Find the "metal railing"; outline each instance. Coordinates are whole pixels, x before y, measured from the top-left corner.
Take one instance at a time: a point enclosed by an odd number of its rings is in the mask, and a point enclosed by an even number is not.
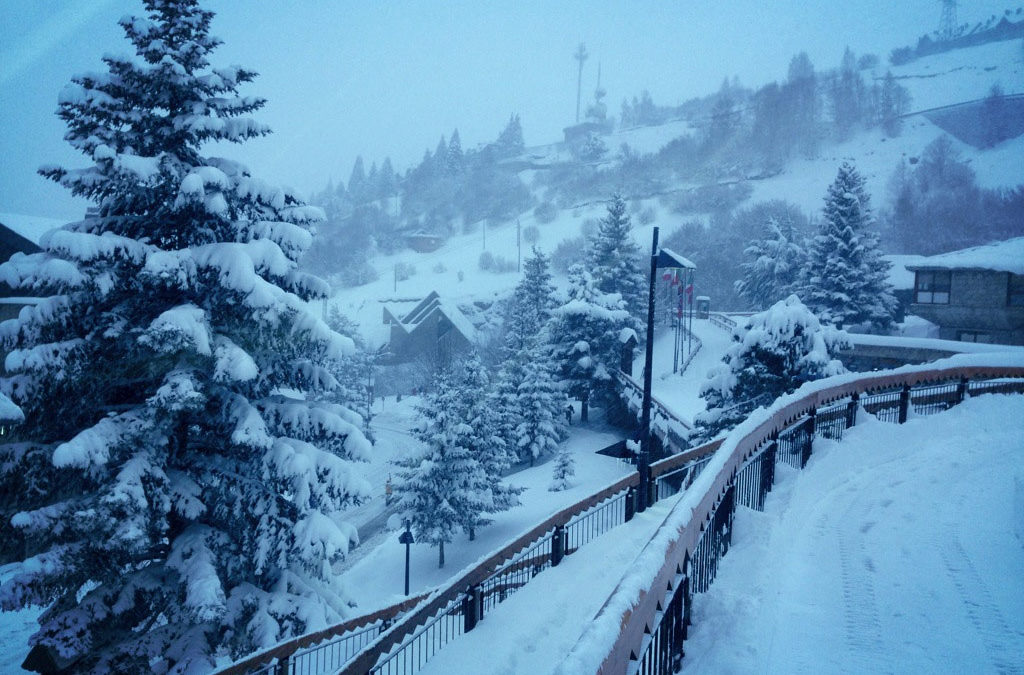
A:
[[[779,408],[753,431],[731,443],[733,449],[709,485],[687,526],[676,532],[663,566],[646,591],[619,619],[622,629],[598,672],[602,673],[642,673],[656,675],[679,672],[682,664],[683,644],[690,621],[692,595],[706,591],[717,575],[719,562],[731,545],[732,522],[737,504],[761,511],[774,482],[776,465],[783,462],[802,469],[812,454],[814,436],[840,440],[844,430],[856,424],[858,410],[866,410],[880,419],[903,424],[911,411],[922,416],[940,412],[963,401],[966,397],[983,393],[1024,393],[1024,367],[956,367],[886,375],[870,374],[858,380],[817,391]]]

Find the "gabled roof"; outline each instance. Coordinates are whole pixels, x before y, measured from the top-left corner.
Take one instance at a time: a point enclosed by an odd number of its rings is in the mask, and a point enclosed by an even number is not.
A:
[[[475,327],[458,308],[453,302],[441,300],[437,291],[433,291],[402,315],[399,307],[384,307],[385,318],[408,334],[413,332],[429,317],[439,313],[445,318],[469,341],[475,341],[477,336]]]
[[[1003,241],[924,258],[906,266],[910,271],[941,269],[963,269],[986,270],[1019,274],[1024,274],[1024,236]]]

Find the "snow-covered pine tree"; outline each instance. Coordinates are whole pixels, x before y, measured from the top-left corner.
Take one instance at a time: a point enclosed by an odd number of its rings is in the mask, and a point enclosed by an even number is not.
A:
[[[797,293],[822,321],[840,327],[868,323],[879,328],[886,328],[892,323],[897,305],[887,274],[891,264],[882,257],[864,179],[850,163],[843,163],[828,190],[819,231],[812,241],[806,264],[801,273]]]
[[[734,332],[733,343],[719,365],[710,370],[701,389],[701,397],[706,401],[706,410],[696,417],[696,443],[709,440],[742,422],[753,409],[769,405],[781,395],[792,392],[805,382],[845,372],[845,368],[834,356],[836,351],[849,346],[846,334],[829,326],[823,326],[815,315],[793,294],[766,310],[752,316]]]
[[[445,564],[444,545],[452,540],[459,529],[468,529],[484,523],[482,514],[492,512],[494,505],[490,479],[473,449],[473,429],[465,418],[466,398],[449,372],[443,370],[435,380],[434,392],[428,394],[418,410],[422,418],[422,425],[416,432],[417,438],[423,442],[424,448],[420,453],[403,461],[395,491],[398,496],[403,519],[409,521],[418,541],[427,542],[439,548],[439,569]]]
[[[530,339],[539,336],[549,319],[555,304],[554,294],[555,290],[549,268],[549,258],[534,245],[530,258],[525,261],[523,277],[517,286],[506,314],[506,350],[516,351],[524,347]]]
[[[75,672],[202,672],[213,668],[215,655],[238,656],[339,620],[347,614],[347,602],[330,568],[357,538],[355,528],[338,519],[338,512],[370,491],[348,460],[365,457],[370,447],[344,407],[305,399],[304,393],[337,384],[321,363],[352,351],[352,344],[308,312],[306,301],[326,295],[326,284],[297,270],[296,261],[310,243],[309,225],[323,216],[290,193],[263,183],[234,161],[202,156],[201,147],[209,141],[242,142],[269,132],[250,117],[265,101],[237,93],[256,73],[241,67],[211,68],[207,58],[219,42],[208,34],[212,15],[193,0],[146,0],[147,16],[120,20],[135,56],[105,56],[106,72],[77,76],[60,94],[58,115],[69,125],[65,138],[93,162],[86,169],[44,168],[41,173],[98,204],[99,214],[46,235],[40,254],[14,256],[0,268],[0,278],[13,287],[49,296],[0,326],[8,371],[0,386],[25,411],[25,420],[0,446],[0,518],[12,524],[17,535],[0,537],[0,557],[22,563],[0,589],[3,610],[45,605],[32,645],[55,652]]]
[[[355,351],[340,358],[326,360],[325,365],[338,382],[338,386],[326,394],[325,399],[340,404],[353,411],[361,412],[360,422],[365,434],[369,439],[369,426],[372,419],[372,409],[371,405],[373,368],[373,355],[367,352],[365,343],[359,332],[358,326],[335,306],[329,308],[326,324],[335,332],[352,340],[355,347]]]
[[[518,496],[523,490],[502,483],[503,474],[517,458],[514,449],[502,433],[501,412],[495,408],[496,398],[491,390],[489,373],[475,354],[464,360],[456,386],[461,390],[465,409],[463,414],[471,428],[470,443],[476,457],[488,478],[493,502],[492,512],[502,511],[520,504]],[[474,521],[469,524],[470,539],[474,538],[475,525],[485,523]]]
[[[573,486],[571,479],[575,474],[575,461],[567,445],[564,444],[559,447],[555,460],[551,484],[549,486],[549,491],[557,492],[565,490]]]
[[[791,294],[805,262],[806,254],[795,230],[794,224],[789,217],[778,218],[771,216],[763,225],[763,239],[750,242],[744,253],[749,261],[741,265],[743,277],[735,282],[736,293],[756,308],[765,308]]]
[[[568,270],[569,285],[567,302],[554,309],[548,328],[550,348],[559,378],[564,384],[569,395],[582,402],[581,418],[586,420],[589,403],[595,399],[602,403],[610,401],[616,396],[614,374],[619,366],[620,337],[624,330],[632,330],[633,321],[618,295],[602,293],[597,287],[589,272],[577,263]]]
[[[614,195],[607,207],[607,215],[600,221],[588,254],[588,268],[598,290],[607,294],[618,293],[623,300],[625,308],[634,320],[633,327],[639,334],[646,324],[648,283],[644,273],[645,268],[639,246],[632,239],[630,218],[626,211],[626,203],[620,195]]]
[[[565,424],[562,415],[567,405],[567,399],[562,388],[555,378],[555,366],[551,358],[548,346],[540,340],[535,340],[529,347],[520,353],[521,365],[523,377],[517,388],[517,395],[514,406],[515,418],[518,422],[515,429],[515,441],[519,457],[529,461],[531,465],[543,454],[554,451],[566,435]]]

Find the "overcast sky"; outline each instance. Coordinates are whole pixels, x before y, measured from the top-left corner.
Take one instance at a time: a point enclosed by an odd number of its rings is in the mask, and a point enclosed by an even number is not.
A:
[[[259,118],[273,127],[274,135],[221,153],[247,162],[258,176],[310,193],[331,178],[346,180],[358,153],[368,162],[389,156],[401,172],[457,126],[466,149],[495,138],[513,112],[521,114],[527,145],[556,141],[575,115],[576,65],[571,55],[582,40],[591,55],[584,69],[584,97],[592,94],[600,61],[611,114],[617,115],[622,100],[648,88],[658,104],[672,104],[716,90],[725,76],[736,76],[747,86],[784,78],[790,57],[804,49],[818,68],[834,68],[847,44],[860,53],[886,54],[938,25],[941,4],[936,0],[852,0],[841,3],[794,0],[706,0],[590,2],[579,0],[466,0],[439,2],[420,0],[209,0],[205,5],[217,12],[212,31],[226,42],[211,58],[215,66],[236,63],[256,69],[262,76],[242,91],[270,99]],[[62,141],[64,126],[54,115],[58,93],[75,73],[102,68],[101,54],[131,49],[116,21],[127,13],[143,14],[141,0],[0,0],[0,212],[78,218],[86,205],[34,174],[40,164],[56,162],[78,167],[85,162]],[[960,21],[971,23],[1020,4],[1019,0],[969,0],[960,2]]]

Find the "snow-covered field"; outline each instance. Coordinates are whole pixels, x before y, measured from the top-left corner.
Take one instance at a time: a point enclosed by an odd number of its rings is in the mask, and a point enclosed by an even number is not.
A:
[[[874,421],[865,414],[841,443],[818,440],[810,463],[802,473],[780,467],[778,482],[762,514],[741,507],[736,518],[733,543],[709,592],[696,597],[684,668],[687,672],[730,673],[1020,672],[1024,650],[1024,543],[1015,533],[1014,475],[1024,473],[1024,426],[1006,421],[1024,419],[1024,396],[982,396],[940,415],[914,419],[902,426]],[[443,649],[424,673],[552,673],[579,638],[672,502],[667,500],[640,518],[593,541],[584,555],[569,556],[562,566],[548,571],[489,614],[476,629]]]

